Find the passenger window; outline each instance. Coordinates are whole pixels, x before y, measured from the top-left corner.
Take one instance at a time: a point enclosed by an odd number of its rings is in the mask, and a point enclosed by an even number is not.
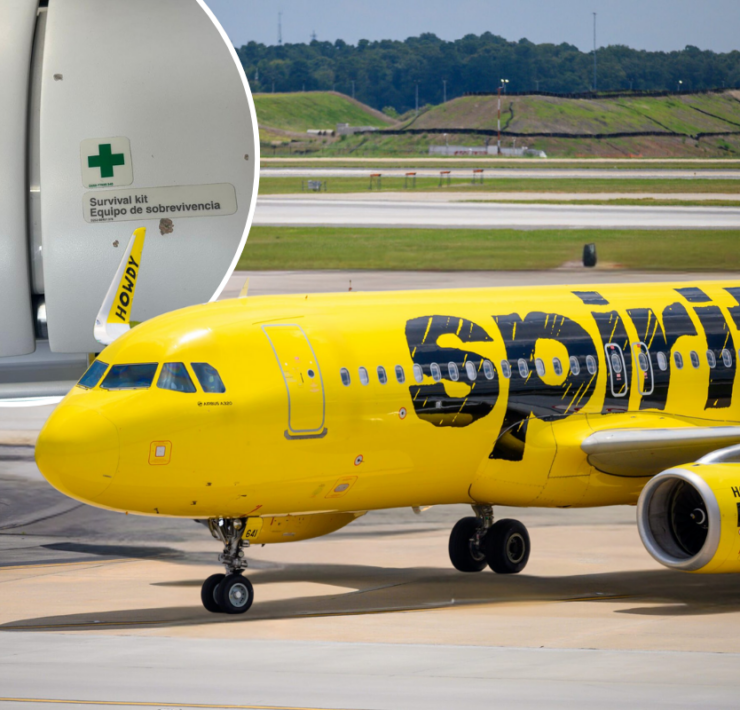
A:
[[[192,368],[202,388],[204,393],[221,394],[227,392],[224,384],[218,372],[214,367],[207,363],[191,363]]]
[[[158,367],[157,363],[151,363],[147,364],[138,364],[116,365],[112,366],[102,383],[101,388],[110,390],[131,389],[145,389],[150,387]]]
[[[570,356],[569,360],[570,370],[574,376],[578,376],[580,373],[580,366],[578,358],[575,356]]]
[[[184,363],[164,363],[157,382],[157,387],[161,389],[185,393],[194,393],[196,389],[186,369]]]
[[[383,385],[387,383],[387,375],[384,367],[378,365],[377,369],[377,373],[379,382]]]
[[[105,363],[96,359],[87,370],[77,384],[81,387],[87,389],[92,389],[97,385],[108,367],[109,366]]]
[[[471,361],[467,361],[465,366],[466,372],[468,378],[471,382],[477,380],[477,370],[475,366]]]
[[[414,364],[413,368],[414,378],[417,383],[423,383],[424,375],[422,366],[418,364]]]
[[[716,358],[714,352],[710,350],[708,350],[706,354],[709,367],[712,368],[712,369],[716,367]]]
[[[403,384],[405,381],[405,373],[403,367],[398,364],[395,368],[395,373],[398,383]]]
[[[682,355],[677,350],[674,354],[674,361],[677,368],[678,369],[682,369],[683,367],[683,360]]]
[[[649,369],[649,364],[648,359],[644,352],[638,352],[638,363],[640,368],[642,372],[647,373]]]
[[[661,350],[657,354],[657,362],[658,366],[661,371],[666,371],[668,367],[667,357]]]
[[[441,369],[437,363],[431,363],[430,367],[431,375],[435,382],[439,382],[441,379]]]
[[[344,386],[349,386],[351,383],[351,377],[348,368],[341,368],[340,372],[341,380]]]
[[[591,355],[586,356],[586,363],[587,369],[590,375],[595,375],[597,371],[597,360]]]
[[[728,368],[732,366],[733,362],[732,357],[732,353],[727,349],[723,349],[721,354],[724,366]]]
[[[507,379],[511,378],[511,370],[510,363],[506,360],[501,360],[501,369],[503,377]]]
[[[359,371],[358,369],[361,385],[365,386],[369,384],[369,376],[367,371],[365,367],[359,367]]]
[[[617,354],[613,352],[610,359],[612,367],[615,373],[619,374],[622,370],[621,360]]]
[[[692,365],[695,369],[699,368],[700,364],[700,360],[697,352],[695,351],[690,351],[690,360]]]
[[[494,368],[492,364],[489,360],[483,360],[483,369],[484,375],[487,380],[493,380],[495,376],[495,372]]]
[[[528,364],[526,360],[521,357],[518,361],[518,369],[519,373],[522,378],[527,378],[529,374],[529,369]]]
[[[556,376],[561,376],[563,372],[562,364],[559,358],[556,357],[552,359],[553,369]]]
[[[536,372],[539,377],[545,377],[545,367],[544,363],[541,358],[537,358],[535,361]]]
[[[455,362],[449,362],[448,365],[448,372],[450,380],[455,381],[459,381],[459,370]]]

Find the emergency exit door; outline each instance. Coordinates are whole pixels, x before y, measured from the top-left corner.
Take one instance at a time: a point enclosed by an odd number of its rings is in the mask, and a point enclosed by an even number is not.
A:
[[[288,428],[285,432],[286,438],[320,438],[326,434],[325,424],[325,395],[321,371],[311,344],[301,327],[297,325],[271,325],[262,327],[275,354],[286,387],[288,403]]]

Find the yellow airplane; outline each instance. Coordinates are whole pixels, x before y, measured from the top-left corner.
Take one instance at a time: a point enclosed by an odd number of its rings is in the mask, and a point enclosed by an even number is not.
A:
[[[196,306],[166,314],[130,329],[128,315],[141,259],[142,231],[137,230],[97,320],[96,334],[102,342],[114,339],[50,417],[38,440],[35,460],[48,481],[66,495],[99,507],[144,515],[192,518],[204,523],[225,548],[219,559],[228,573],[209,576],[202,588],[202,604],[212,612],[242,613],[252,605],[253,587],[244,575],[246,546],[303,540],[335,531],[372,509],[466,503],[475,513],[454,525],[449,542],[450,561],[459,571],[517,573],[526,565],[531,547],[526,528],[516,520],[494,520],[493,506],[583,507],[636,504],[639,532],[651,556],[670,568],[696,572],[740,572],[740,398],[737,363],[740,340],[740,285],[730,282],[506,288],[242,298]]]

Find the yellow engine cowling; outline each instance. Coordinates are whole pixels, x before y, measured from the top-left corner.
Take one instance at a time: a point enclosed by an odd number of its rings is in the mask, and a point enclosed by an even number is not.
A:
[[[722,461],[722,452],[716,452],[695,463],[669,469],[653,477],[644,488],[639,498],[637,516],[640,536],[649,553],[660,563],[672,569],[704,573],[723,573],[740,572],[740,463]]]
[[[251,517],[247,519],[242,537],[251,544],[269,544],[299,541],[321,536],[335,531],[345,526],[365,513],[360,512],[342,513],[335,513],[319,513],[286,515],[265,517]]]

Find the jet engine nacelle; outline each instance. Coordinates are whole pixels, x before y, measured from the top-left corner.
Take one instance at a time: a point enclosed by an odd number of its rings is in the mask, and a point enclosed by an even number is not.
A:
[[[728,458],[740,460],[740,447],[731,447],[707,456],[695,463],[668,469],[653,477],[644,488],[638,502],[638,528],[643,543],[651,555],[659,562],[669,568],[688,572],[717,573],[740,572],[740,462],[731,462]]]

